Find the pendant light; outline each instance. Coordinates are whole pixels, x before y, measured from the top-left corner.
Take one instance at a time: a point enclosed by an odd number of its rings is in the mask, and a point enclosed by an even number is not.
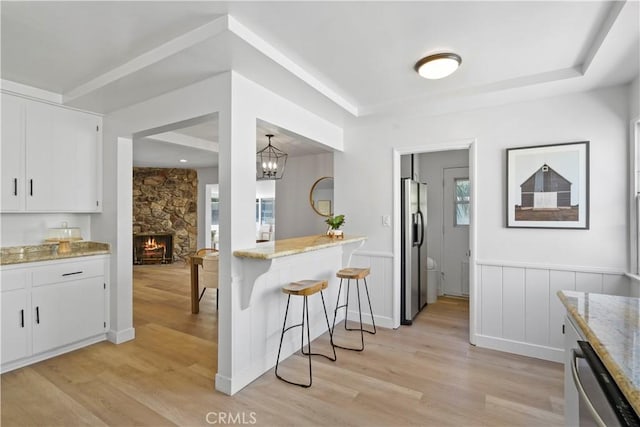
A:
[[[258,151],[256,155],[256,180],[277,180],[283,177],[286,161],[288,155],[286,153],[272,145],[271,138],[275,135],[271,134],[267,134],[268,144],[264,149]]]

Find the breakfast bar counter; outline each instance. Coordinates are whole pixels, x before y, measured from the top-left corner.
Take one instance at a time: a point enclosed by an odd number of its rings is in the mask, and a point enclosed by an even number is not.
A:
[[[353,236],[347,235],[342,238],[332,238],[326,235],[314,235],[274,241],[270,242],[259,243],[256,248],[234,251],[233,255],[237,257],[243,258],[264,259],[262,260],[277,258],[337,246],[366,240],[366,236]]]
[[[243,333],[233,341],[235,358],[231,377],[216,375],[216,388],[232,394],[275,366],[278,353],[283,321],[287,305],[287,298],[282,288],[296,281],[307,280],[322,281],[328,284],[323,294],[327,309],[332,314],[337,303],[339,280],[336,275],[339,270],[350,265],[353,253],[365,244],[366,236],[345,235],[341,238],[332,238],[323,234],[259,243],[253,248],[233,251],[232,264],[235,270],[229,290],[234,304],[232,323]],[[328,331],[321,298],[311,298],[308,303],[309,336],[312,341]],[[281,361],[300,349],[300,337],[297,332],[285,335],[280,354]],[[288,309],[289,318],[297,323],[302,315],[303,303],[292,303]],[[344,317],[344,309],[338,313],[338,322]],[[224,316],[225,308],[222,304],[220,316]],[[357,267],[371,267],[365,264]]]
[[[615,381],[620,389],[636,412],[640,415],[640,299],[631,297],[609,295],[570,291],[559,291],[558,295],[567,310],[568,314],[588,341]]]

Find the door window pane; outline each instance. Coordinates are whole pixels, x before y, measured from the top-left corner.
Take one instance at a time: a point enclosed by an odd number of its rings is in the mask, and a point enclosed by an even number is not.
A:
[[[470,211],[470,207],[469,203],[470,199],[470,186],[468,178],[455,179],[455,199],[454,226],[465,226],[469,225]]]

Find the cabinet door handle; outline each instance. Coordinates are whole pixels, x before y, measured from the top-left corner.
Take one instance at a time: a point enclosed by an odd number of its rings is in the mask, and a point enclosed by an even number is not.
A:
[[[75,271],[77,272],[66,273],[62,274],[63,277],[68,276],[74,275],[81,274],[84,272],[82,271]]]
[[[39,318],[39,308],[37,305],[36,310],[36,323],[38,324],[40,323]]]
[[[33,196],[33,179],[30,179],[30,196]]]
[[[15,178],[13,179],[14,187],[14,196],[17,196],[18,194],[18,190],[17,185],[18,187],[18,182],[17,178]]]
[[[20,320],[21,318],[20,322],[21,328],[24,328],[24,309],[21,309],[20,312]]]

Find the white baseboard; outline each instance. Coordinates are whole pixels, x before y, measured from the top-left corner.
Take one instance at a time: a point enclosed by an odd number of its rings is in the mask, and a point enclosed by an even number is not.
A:
[[[232,380],[229,378],[220,374],[221,373],[216,373],[215,378],[215,389],[227,395],[231,395],[235,393],[232,389]]]
[[[38,362],[66,353],[103,341],[108,340],[105,333],[64,346],[45,352],[7,363],[3,363],[0,369],[0,373],[4,373]]]
[[[135,328],[129,328],[120,331],[116,331],[112,330],[108,331],[107,335],[107,339],[111,342],[115,344],[119,344],[135,339]]]
[[[562,349],[515,341],[494,337],[477,334],[475,335],[476,345],[479,347],[491,349],[531,357],[560,363],[564,363],[564,350]]]
[[[390,329],[394,329],[393,319],[385,316],[381,316],[374,314],[375,323],[376,327],[381,327]],[[350,310],[348,314],[348,320],[351,322],[359,322],[359,313],[356,311],[352,311]],[[369,313],[363,312],[362,317],[363,324],[372,325],[371,316]],[[349,326],[352,327],[353,325]]]

